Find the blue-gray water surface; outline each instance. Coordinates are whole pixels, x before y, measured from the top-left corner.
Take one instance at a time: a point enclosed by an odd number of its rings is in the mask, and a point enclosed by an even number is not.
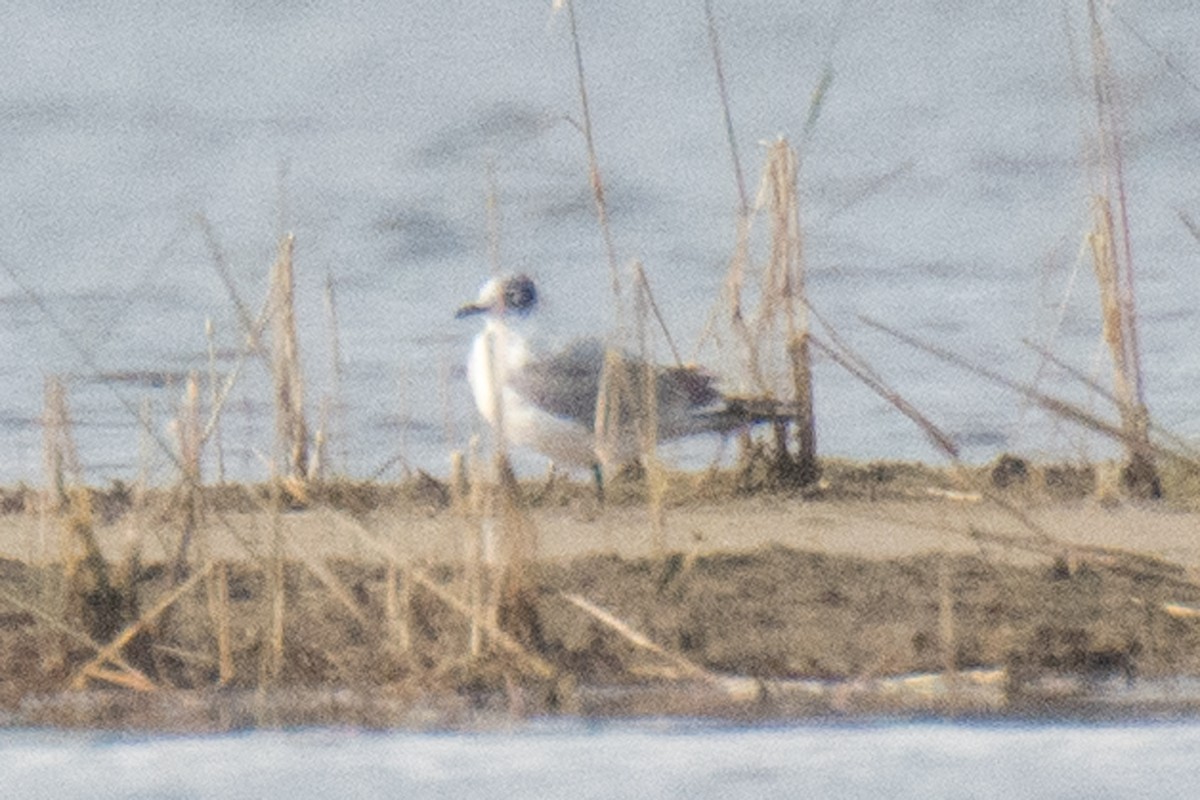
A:
[[[297,298],[310,417],[329,434],[332,466],[358,476],[396,476],[406,465],[445,474],[449,456],[478,427],[460,366],[474,326],[451,317],[488,273],[488,174],[496,186],[500,261],[539,277],[548,309],[544,328],[564,338],[612,326],[607,263],[591,200],[569,28],[548,2],[412,3],[215,2],[47,3],[12,0],[3,13],[0,96],[0,481],[41,480],[43,380],[66,375],[85,477],[174,479],[169,459],[139,429],[135,411],[148,399],[155,429],[166,439],[189,371],[208,372],[205,320],[212,320],[220,374],[233,372],[245,337],[214,263],[224,262],[246,307],[257,311],[281,231],[296,233]],[[973,461],[1007,450],[1058,457],[1103,455],[1105,446],[982,381],[933,361],[862,324],[864,314],[940,342],[977,361],[1105,410],[1082,390],[1042,371],[1021,337],[1042,341],[1084,372],[1106,376],[1094,281],[1084,248],[1095,182],[1084,164],[1096,126],[1084,1],[773,2],[715,2],[739,154],[753,196],[767,143],[783,135],[798,147],[805,254],[812,302],[908,399],[958,440]],[[606,183],[618,261],[642,260],[683,357],[710,365],[737,387],[736,357],[699,342],[734,247],[737,198],[701,2],[579,1],[577,7],[599,163]],[[1191,0],[1149,0],[1135,5],[1100,3],[1118,80],[1148,403],[1159,422],[1187,437],[1198,433],[1200,244],[1180,218],[1199,219],[1200,17]],[[940,458],[921,431],[831,362],[817,360],[816,404],[821,452],[865,458]],[[265,477],[272,430],[267,369],[252,358],[225,410],[221,430],[227,476]],[[324,288],[333,284],[343,371],[337,382]],[[668,456],[687,464],[712,456],[717,446],[705,442]],[[807,122],[824,75],[826,90],[814,124]],[[216,450],[207,448],[204,474],[215,476]]]
[[[1194,755],[1200,747],[1200,728],[1195,723],[1097,726],[928,723],[833,725],[748,729],[651,723],[584,726],[574,724],[475,734],[368,733],[333,730],[158,738],[42,732],[0,734],[0,768],[7,797],[64,800],[100,798],[256,798],[473,798],[685,798],[692,800],[747,798],[981,798],[1193,798],[1200,770]]]

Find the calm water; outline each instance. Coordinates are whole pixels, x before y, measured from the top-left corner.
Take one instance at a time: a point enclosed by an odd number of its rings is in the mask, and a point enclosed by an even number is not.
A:
[[[405,464],[441,472],[475,425],[460,365],[473,328],[450,317],[487,274],[486,174],[492,164],[501,205],[501,260],[542,279],[552,328],[563,338],[608,325],[607,266],[590,203],[582,138],[567,118],[579,116],[567,26],[544,2],[398,3],[367,0],[348,8],[302,1],[48,3],[13,0],[5,8],[0,94],[0,481],[40,478],[42,380],[49,373],[68,375],[82,461],[92,481],[137,474],[140,436],[131,411],[148,398],[163,430],[180,399],[182,374],[206,368],[205,319],[213,322],[226,373],[243,338],[195,215],[206,215],[245,303],[259,305],[278,233],[297,234],[298,299],[311,415],[336,396],[329,422],[336,465],[356,475],[395,474]],[[970,377],[953,372],[865,328],[860,313],[911,329],[1024,380],[1039,367],[1019,338],[1055,339],[1060,353],[1085,370],[1104,371],[1090,265],[1077,259],[1090,216],[1083,141],[1094,116],[1077,69],[1088,57],[1080,1],[752,2],[717,3],[740,154],[753,183],[767,140],[784,134],[802,148],[803,213],[813,301],[897,387],[981,461],[1005,449],[1056,455],[1102,452],[1102,447]],[[735,194],[699,2],[583,2],[579,11],[599,155],[608,187],[619,259],[642,259],[684,355],[724,368],[713,349],[693,351],[733,246]],[[1122,3],[1110,28],[1124,95],[1130,190],[1150,409],[1177,433],[1200,435],[1197,409],[1200,246],[1177,219],[1180,211],[1199,218],[1200,17],[1192,0]],[[939,458],[914,427],[833,365],[817,364],[817,408],[823,452],[862,457]],[[265,368],[253,362],[234,395],[223,425],[227,471],[237,477],[262,477],[271,431]],[[322,288],[335,283],[345,375],[335,386]],[[834,77],[818,122],[805,139],[809,99],[826,66]],[[708,442],[677,458],[705,458],[716,449]],[[14,274],[45,302],[49,314],[17,287]],[[160,381],[136,379],[146,369],[165,374]],[[156,475],[173,478],[161,454]]]
[[[1195,796],[1200,728],[1196,724],[1094,727],[1063,725],[1011,726],[944,724],[910,724],[752,729],[695,728],[673,723],[659,725],[555,726],[512,733],[458,734],[373,734],[333,731],[262,733],[206,738],[142,738],[32,732],[0,735],[0,764],[7,796],[26,798],[239,798],[414,797],[466,799],[504,797],[575,798],[893,798],[1182,798]]]

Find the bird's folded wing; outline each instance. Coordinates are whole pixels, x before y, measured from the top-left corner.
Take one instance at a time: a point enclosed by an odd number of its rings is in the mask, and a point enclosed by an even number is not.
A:
[[[509,377],[509,386],[530,403],[547,412],[589,427],[593,424],[606,350],[604,343],[596,339],[584,339],[573,343],[558,353],[534,358],[526,362],[519,371]],[[682,422],[683,417],[713,410],[723,399],[711,375],[692,367],[655,367],[651,368],[654,375],[658,414],[661,422]],[[621,401],[624,419],[637,414],[645,397],[646,363],[628,354],[622,354],[626,380],[618,390],[628,391],[629,395]]]
[[[551,414],[571,420],[588,427],[592,426],[595,414],[596,402],[604,360],[604,346],[599,340],[589,339],[576,342],[560,352],[543,356],[535,356],[523,364],[520,370],[508,377],[508,385],[529,403]]]

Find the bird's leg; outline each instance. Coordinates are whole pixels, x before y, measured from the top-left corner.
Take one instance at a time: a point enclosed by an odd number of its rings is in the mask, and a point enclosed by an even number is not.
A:
[[[599,505],[604,506],[604,487],[602,467],[599,462],[592,462],[592,469],[596,491],[596,495]]]
[[[558,473],[554,462],[550,461],[548,467],[544,483],[536,498],[536,503],[541,503],[550,498],[558,479]]]

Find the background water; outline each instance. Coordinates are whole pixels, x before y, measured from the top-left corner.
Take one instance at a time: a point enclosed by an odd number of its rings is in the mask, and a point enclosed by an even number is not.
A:
[[[334,465],[356,475],[394,475],[405,464],[445,474],[448,456],[476,426],[460,365],[474,326],[451,318],[487,274],[487,171],[492,164],[500,198],[502,261],[541,279],[551,327],[565,337],[610,324],[607,268],[588,188],[573,68],[567,23],[543,2],[420,3],[212,2],[50,3],[10,0],[0,21],[6,44],[0,56],[0,480],[39,479],[43,376],[67,374],[84,467],[91,481],[137,474],[140,436],[130,408],[149,398],[161,426],[177,407],[186,371],[206,369],[205,319],[212,318],[227,372],[243,337],[195,215],[206,215],[246,302],[259,305],[279,232],[295,231],[302,346],[311,415],[334,394]],[[802,149],[802,208],[813,302],[911,401],[958,438],[974,461],[1008,449],[1058,457],[1105,451],[1018,401],[864,328],[860,313],[907,328],[1027,381],[1039,366],[1020,337],[1050,338],[1060,305],[1066,309],[1055,347],[1074,364],[1105,375],[1090,263],[1077,261],[1089,218],[1088,182],[1081,155],[1095,114],[1085,87],[1088,55],[1081,1],[767,2],[716,3],[740,153],[753,184],[768,140],[783,134]],[[733,249],[735,193],[700,2],[584,2],[579,13],[600,164],[607,183],[619,259],[642,259],[684,355],[725,366],[712,350],[692,353]],[[1191,0],[1116,3],[1109,29],[1121,82],[1149,405],[1160,422],[1188,436],[1200,434],[1196,406],[1200,249],[1177,215],[1199,216],[1200,16]],[[818,362],[816,399],[822,452],[868,458],[939,458],[917,429],[829,362]],[[263,477],[271,430],[265,368],[251,364],[223,423],[227,470],[235,477]],[[335,283],[345,374],[334,387],[323,288]],[[816,127],[804,137],[812,93],[827,67],[834,77]],[[704,458],[716,449],[710,443],[677,458]],[[20,289],[13,276],[34,290],[50,314]],[[160,456],[158,478],[172,479]]]
[[[1190,724],[1120,726],[903,724],[728,729],[671,724],[598,726],[554,725],[511,733],[457,734],[374,734],[345,731],[262,733],[203,738],[156,738],[29,732],[0,735],[0,763],[8,796],[26,798],[229,798],[420,797],[465,799],[501,797],[576,798],[868,798],[1068,798],[1193,797],[1200,769],[1195,760],[1200,728]]]

